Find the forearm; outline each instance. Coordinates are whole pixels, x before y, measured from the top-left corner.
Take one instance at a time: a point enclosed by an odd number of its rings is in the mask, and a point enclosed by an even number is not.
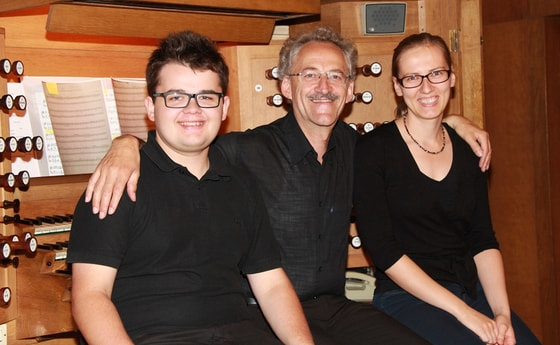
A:
[[[500,315],[506,316],[509,320],[511,312],[507,292],[502,257],[500,251],[496,249],[488,249],[478,254],[474,257],[480,281],[489,304],[495,316]]]
[[[480,128],[467,118],[459,115],[449,115],[444,118],[444,121],[452,127],[462,139],[466,141],[477,156],[480,157],[479,166],[482,171],[488,170],[489,168],[491,157],[491,145],[489,135],[488,133]]]
[[[72,306],[73,316],[80,331],[89,345],[103,344],[104,345],[133,345],[132,341],[128,335],[116,310],[111,300],[104,297],[89,294],[81,297],[73,297]]]
[[[428,304],[432,305],[445,311],[460,319],[470,308],[464,302],[434,280],[428,275],[415,263],[409,257],[405,255],[389,268],[385,272],[394,282],[406,291]]]
[[[416,297],[427,303],[443,310],[451,314],[460,322],[480,337],[483,342],[493,344],[497,342],[499,332],[495,321],[470,307],[459,298],[431,278],[407,256],[403,256],[399,261],[385,271],[388,276],[404,289]]]
[[[449,124],[452,128],[456,129],[457,125],[458,126],[469,124],[473,123],[468,119],[461,115],[455,114],[447,114],[443,119],[443,121]]]
[[[289,280],[282,269],[272,270],[279,271],[264,277],[250,279],[251,285],[262,311],[269,324],[277,336],[284,344],[293,345],[303,345],[314,344],[304,313],[298,298]],[[266,281],[266,284],[261,284]]]

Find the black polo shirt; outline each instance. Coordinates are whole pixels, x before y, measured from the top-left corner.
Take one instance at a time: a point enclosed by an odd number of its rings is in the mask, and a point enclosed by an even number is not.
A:
[[[241,272],[248,274],[269,270],[280,266],[280,258],[276,242],[273,237],[260,194],[246,173],[230,166],[211,150],[209,170],[200,181],[185,168],[172,161],[155,141],[155,135],[151,131],[147,144],[141,149],[141,174],[137,191],[137,201],[132,203],[125,193],[115,214],[101,221],[91,211],[91,205],[85,204],[82,196],[75,211],[68,253],[68,262],[87,262],[114,267],[118,269],[112,297],[129,335],[133,338],[138,335],[181,330],[192,327],[220,324],[246,319],[246,301]]]

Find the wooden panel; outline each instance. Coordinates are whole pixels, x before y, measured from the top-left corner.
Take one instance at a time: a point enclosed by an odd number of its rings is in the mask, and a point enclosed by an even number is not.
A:
[[[29,191],[26,192],[16,191],[15,196],[21,200],[20,213],[26,217],[33,217],[57,214],[72,214],[77,203],[81,195],[85,189],[89,175],[83,175],[31,178]]]
[[[265,78],[265,71],[276,66],[278,62],[278,54],[281,46],[278,44],[264,46],[238,46],[226,48],[223,50],[233,50],[232,54],[236,55],[236,63],[230,66],[232,69],[230,75],[231,81],[236,81],[239,94],[239,128],[234,128],[228,123],[228,130],[244,130],[268,123],[286,114],[288,108],[271,106],[266,103],[266,98],[280,92],[277,81]]]
[[[71,276],[67,274],[56,273],[52,271],[46,271],[50,266],[55,265],[54,251],[39,249],[35,257],[31,258],[24,257],[20,260],[21,266],[18,270],[18,278],[19,282],[17,291],[18,313],[16,335],[17,339],[33,338],[68,333],[76,330],[77,328],[72,318],[70,298]],[[51,237],[50,241],[68,241],[68,235],[64,234],[63,238],[57,239]]]
[[[247,10],[254,13],[258,11],[262,13],[273,12],[282,13],[283,16],[290,17],[299,14],[319,14],[320,10],[320,0],[286,0],[281,2],[271,1],[249,0],[229,0],[227,1],[219,0],[152,0],[147,2],[158,5],[169,6],[169,4],[173,4],[177,6],[196,6],[226,9]],[[4,12],[35,7],[53,3],[60,0],[3,0],[3,4],[0,8],[0,13]],[[138,1],[123,0],[119,3],[129,3],[138,5]]]
[[[503,2],[498,2],[483,0],[484,6],[482,6],[482,18],[484,25],[488,25],[502,22],[519,20],[525,17],[530,11],[530,4],[536,2],[531,0],[519,0]]]
[[[0,13],[13,11],[21,9],[37,7],[48,4],[52,3],[59,0],[3,0],[2,4],[0,7]]]
[[[43,336],[35,338],[23,339],[16,339],[16,335],[17,323],[15,319],[7,324],[8,338],[7,343],[11,345],[35,345],[39,344],[44,345],[79,345],[79,341],[74,334],[61,334],[49,336]]]
[[[158,40],[154,39],[122,38],[102,36],[93,36],[47,33],[45,29],[47,18],[48,7],[44,7],[26,11],[22,11],[12,15],[0,15],[1,24],[6,30],[6,56],[12,60],[20,60],[24,62],[26,75],[34,76],[49,75],[61,76],[114,77],[143,77],[147,60],[153,50],[157,46]]]
[[[493,158],[492,163],[489,196],[494,226],[503,254],[511,306],[528,324],[544,344],[558,344],[558,304],[554,291],[556,277],[553,259],[553,231],[551,227],[550,180],[547,144],[547,112],[544,88],[546,84],[545,60],[534,58],[545,54],[543,25],[537,20],[526,20],[484,26],[485,98],[486,125],[492,137]],[[515,79],[520,82],[512,82],[503,76],[510,75],[515,70]]]
[[[548,138],[550,185],[550,205],[560,205],[560,160],[556,158],[560,157],[560,115],[560,100],[557,83],[549,80],[546,85],[547,105],[547,111],[549,115],[547,119],[548,129]],[[551,283],[550,288],[554,290],[553,292],[556,302],[556,314],[543,316],[550,320],[549,332],[553,333],[549,337],[552,343],[560,343],[560,318],[557,312],[560,308],[560,216],[557,206],[551,211],[551,226],[553,237],[553,254],[548,259],[553,261],[555,265],[555,276],[547,278]],[[560,16],[552,16],[545,18],[545,29],[546,37],[545,41],[546,49],[546,76],[560,76],[560,47],[558,43],[560,40]],[[550,309],[554,313],[554,307]],[[556,13],[560,13],[558,8]]]
[[[152,3],[167,4],[192,5],[210,7],[236,9],[240,9],[263,12],[297,13],[307,13],[320,14],[320,0],[295,0],[273,1],[251,0],[230,0],[226,1],[220,0],[148,0]],[[134,2],[136,1],[124,0],[127,2]]]
[[[91,34],[96,35],[162,38],[173,32],[188,29],[194,30],[217,41],[266,43],[270,41],[277,17],[266,18],[261,16],[251,16],[208,13],[201,13],[133,8],[67,3],[57,3],[50,6],[47,31],[52,32]]]
[[[459,45],[460,53],[458,58],[457,73],[460,74],[461,90],[465,91],[454,95],[461,98],[461,113],[479,126],[484,128],[484,104],[482,58],[482,46],[481,42],[482,34],[482,29],[480,17],[481,9],[480,0],[461,0],[460,17],[460,38]]]

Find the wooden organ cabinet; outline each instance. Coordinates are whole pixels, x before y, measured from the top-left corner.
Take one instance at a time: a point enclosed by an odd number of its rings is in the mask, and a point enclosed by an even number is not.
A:
[[[481,0],[432,0],[398,1],[406,4],[405,33],[388,35],[366,35],[362,33],[361,6],[366,3],[384,3],[388,1],[365,1],[321,0],[321,16],[314,21],[288,21],[290,34],[320,23],[331,26],[355,41],[359,51],[358,72],[355,90],[358,98],[344,109],[343,120],[354,125],[361,130],[372,124],[392,120],[396,103],[390,79],[391,58],[393,49],[406,34],[427,31],[444,37],[452,49],[457,82],[448,112],[462,114],[481,126],[484,125],[481,46]],[[0,7],[0,59],[19,60],[25,64],[25,76],[68,76],[142,78],[147,58],[157,44],[157,39],[145,36],[68,33],[49,32],[45,30],[49,8],[45,6],[3,13]],[[57,249],[39,249],[35,255],[19,254],[19,265],[17,269],[10,263],[0,266],[0,288],[9,287],[12,293],[10,304],[0,307],[0,324],[6,324],[9,344],[33,344],[41,341],[47,344],[75,344],[75,326],[70,317],[69,276],[56,258]],[[286,114],[287,106],[281,95],[273,72],[282,42],[280,37],[265,44],[221,43],[220,48],[230,67],[231,86],[229,92],[232,100],[229,117],[223,128],[223,132],[251,128],[271,121]],[[1,191],[2,201],[20,199],[20,216],[27,218],[71,214],[75,204],[86,186],[88,175],[33,178],[27,191],[17,189],[13,192]],[[350,247],[348,267],[370,266],[371,262],[361,250]],[[68,232],[57,235],[36,235],[39,244],[63,242],[68,238]],[[530,306],[519,301],[523,297],[513,294],[512,305],[521,316],[531,315]],[[2,223],[2,236],[17,233],[33,227]],[[508,285],[511,289],[521,282],[522,271],[511,274],[516,268],[509,267]],[[9,136],[8,120],[10,115],[0,111],[0,128],[2,137]],[[0,176],[11,171],[10,160],[3,155],[0,165]],[[540,320],[527,319],[528,323],[540,338]],[[6,94],[6,77],[0,77],[0,96]],[[0,208],[1,216],[14,217],[14,209]],[[357,233],[352,224],[349,231],[352,237]],[[513,258],[504,256],[506,266]],[[374,74],[368,72],[373,63]],[[43,4],[55,2],[44,0]]]

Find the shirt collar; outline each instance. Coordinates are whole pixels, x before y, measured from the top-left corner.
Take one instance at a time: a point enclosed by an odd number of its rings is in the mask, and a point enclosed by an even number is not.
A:
[[[141,151],[164,173],[170,173],[176,170],[187,170],[185,167],[175,162],[170,158],[156,141],[156,133],[154,129],[148,132],[147,144],[143,145]],[[211,145],[209,152],[210,168],[204,175],[203,179],[219,180],[220,179],[229,179],[232,172],[230,167],[220,153]]]
[[[300,162],[307,155],[311,152],[314,154],[314,158],[317,159],[317,154],[305,136],[295,117],[292,109],[288,113],[282,126],[282,131],[284,132],[287,143],[291,153],[291,157],[294,163]],[[335,138],[340,130],[340,120],[338,120],[334,127],[327,146],[327,153],[336,147],[336,143]]]

